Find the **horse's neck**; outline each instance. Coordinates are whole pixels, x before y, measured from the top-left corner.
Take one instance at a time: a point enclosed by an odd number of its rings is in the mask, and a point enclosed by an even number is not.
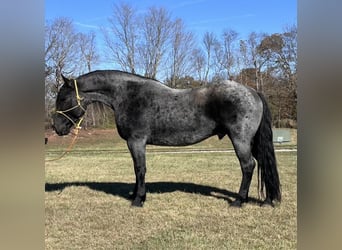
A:
[[[113,108],[114,105],[111,98],[107,95],[102,93],[96,92],[86,92],[84,95],[84,96],[88,102],[88,104],[96,102],[99,102],[104,104],[108,106]]]
[[[87,78],[83,79],[84,83],[81,90],[86,94],[86,97],[90,103],[95,102],[100,102],[112,107],[114,109],[122,102],[125,97],[126,92],[128,84],[132,84],[133,81],[138,83],[145,84],[151,81],[147,79],[141,78],[133,75],[129,75],[120,73],[111,73],[113,74],[99,75],[91,75]]]
[[[82,86],[81,90],[84,94],[84,96],[88,102],[88,103],[99,102],[104,104],[113,108],[113,101],[114,97],[112,96],[115,91],[115,86],[105,81],[102,81],[98,79],[94,80],[90,79]]]

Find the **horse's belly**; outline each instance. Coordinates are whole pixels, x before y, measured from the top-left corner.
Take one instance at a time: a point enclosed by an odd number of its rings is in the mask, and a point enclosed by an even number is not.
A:
[[[174,146],[182,146],[194,144],[199,142],[213,135],[214,133],[214,126],[210,124],[206,126],[190,127],[182,127],[184,128],[168,126],[162,127],[157,127],[153,130],[151,132],[150,140],[147,140],[149,144],[157,145]]]

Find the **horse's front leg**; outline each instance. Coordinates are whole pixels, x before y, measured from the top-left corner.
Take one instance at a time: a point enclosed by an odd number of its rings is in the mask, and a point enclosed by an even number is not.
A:
[[[135,206],[142,207],[144,202],[146,199],[145,175],[146,171],[146,159],[145,155],[146,147],[146,140],[142,139],[128,139],[127,142],[128,147],[131,153],[132,159],[133,157],[134,169],[136,178],[136,182],[134,190],[133,197],[132,205]]]

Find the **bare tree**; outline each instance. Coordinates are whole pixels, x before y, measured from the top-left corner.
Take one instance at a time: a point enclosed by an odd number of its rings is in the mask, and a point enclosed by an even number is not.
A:
[[[70,19],[64,18],[58,18],[51,23],[52,24],[47,24],[45,28],[45,65],[46,78],[50,79],[49,83],[54,83],[54,88],[53,92],[57,92],[58,89],[62,83],[61,77],[61,73],[70,74],[74,73],[78,67],[78,63],[80,59],[80,53],[78,45],[78,36],[74,29],[73,23]]]
[[[260,91],[259,76],[259,68],[260,68],[258,64],[257,55],[258,37],[257,33],[253,32],[249,34],[247,42],[249,50],[250,58],[251,63],[253,64],[255,75],[255,82],[257,91]]]
[[[248,58],[247,45],[245,40],[240,40],[239,43],[239,47],[237,59],[237,65],[239,73],[239,82],[246,84],[244,75],[242,74],[242,70],[248,68]]]
[[[191,65],[190,61],[191,55],[191,50],[194,46],[194,41],[193,34],[185,30],[185,26],[183,21],[181,19],[177,19],[173,25],[173,29],[171,37],[170,57],[170,65],[171,77],[170,75],[171,86],[174,87],[176,86],[176,81],[187,74],[191,73]]]
[[[229,29],[224,31],[222,35],[223,45],[223,59],[221,63],[225,70],[227,75],[227,79],[228,79],[232,78],[232,72],[233,68],[236,63],[236,55],[235,44],[237,40],[238,34],[237,32],[231,29]]]
[[[49,120],[56,95],[63,82],[61,78],[61,73],[68,75],[78,75],[84,73],[84,71],[91,71],[93,65],[97,63],[99,58],[95,44],[95,33],[84,34],[76,32],[72,20],[65,18],[58,18],[47,23],[45,27],[45,96],[46,118]],[[93,108],[90,108],[90,114],[93,114],[92,120],[95,121],[95,118]]]
[[[107,46],[111,52],[111,56],[114,60],[117,63],[121,66],[122,70],[127,71],[132,73],[136,73],[137,69],[137,44],[139,40],[139,24],[136,10],[130,5],[126,3],[121,3],[114,6],[112,18],[109,18],[110,28],[104,31],[105,42]]]
[[[254,79],[257,91],[262,91],[263,81],[262,75],[261,72],[263,67],[267,61],[267,60],[260,55],[259,46],[260,45],[261,41],[265,36],[265,34],[258,33],[254,32],[251,32],[248,37],[247,42],[247,48],[249,56],[248,60],[248,64],[251,65],[254,70],[255,75],[255,79]]]
[[[226,78],[224,75],[224,50],[221,41],[217,40],[216,41],[213,46],[213,54],[212,58],[211,67],[210,71],[212,72],[212,81],[218,81],[226,79]]]
[[[140,52],[140,58],[143,60],[142,65],[145,76],[155,79],[161,62],[167,50],[167,47],[172,29],[172,25],[171,16],[169,12],[163,8],[159,8],[153,7],[149,8],[147,12],[142,19],[141,28],[142,35],[142,39],[139,50]]]
[[[205,55],[201,49],[194,49],[193,51],[192,49],[191,61],[193,66],[192,66],[197,76],[197,78],[200,82],[204,82],[205,70],[206,64],[206,60]]]
[[[213,32],[206,32],[203,37],[203,39],[202,41],[205,49],[206,59],[206,67],[204,77],[204,81],[207,83],[209,80],[209,72],[211,68],[212,64],[212,55],[214,47],[217,42],[217,40]]]
[[[76,70],[77,61],[79,60],[79,52],[77,44],[77,34],[75,31],[71,20],[66,18],[58,18],[54,20],[46,23],[45,28],[45,102],[46,118],[49,122],[51,112],[53,109],[54,102],[58,89],[62,85],[61,72],[71,73]]]
[[[227,29],[223,31],[221,39],[214,42],[213,49],[214,54],[213,59],[213,63],[212,68],[214,71],[214,80],[232,79],[233,75],[233,69],[236,69],[237,65],[235,64],[237,63],[236,56],[237,58],[236,52],[237,32],[231,29]]]
[[[133,73],[138,73],[154,79],[159,75],[167,77],[169,83],[172,87],[181,86],[185,87],[191,84],[195,86],[217,79],[229,79],[236,75],[239,81],[265,93],[271,101],[271,108],[277,118],[279,125],[282,119],[296,119],[297,80],[297,26],[287,26],[282,33],[269,35],[253,32],[244,40],[238,40],[238,33],[231,29],[225,29],[218,40],[214,32],[206,32],[199,44],[195,44],[193,34],[186,29],[184,22],[180,19],[173,19],[169,11],[160,7],[152,7],[140,14],[132,5],[125,3],[114,4],[112,15],[109,19],[109,27],[103,30],[105,43],[110,53],[107,53],[111,60],[123,70]],[[94,33],[82,34],[76,32],[71,20],[66,18],[58,18],[47,23],[45,27],[45,84],[47,112],[51,109],[56,93],[62,83],[60,76],[62,72],[67,75],[77,75],[86,71],[91,71],[99,59]],[[104,114],[102,106],[94,105],[93,110],[92,117],[88,119],[94,125],[98,126],[109,117],[108,113]],[[103,113],[102,118],[96,113]]]
[[[282,50],[277,62],[283,73],[283,75],[287,80],[289,83],[292,90],[296,90],[297,72],[297,28],[294,24],[293,26],[289,26],[285,28],[283,35],[282,33],[283,46]]]
[[[96,49],[95,39],[96,37],[95,33],[91,32],[92,33],[84,34],[80,33],[78,36],[79,41],[78,41],[81,54],[81,60],[80,65],[85,65],[85,68],[86,72],[90,72],[92,69],[93,64],[96,64],[99,60],[99,56]],[[93,103],[88,107],[87,112],[85,118],[85,128],[86,126],[87,128],[90,123],[93,127],[95,127],[99,125],[99,120],[100,112],[98,111],[103,110],[103,104],[101,103]],[[81,72],[79,73],[83,73],[85,72]]]
[[[89,73],[92,69],[92,65],[97,63],[99,60],[99,56],[96,49],[95,39],[96,37],[95,33],[92,32],[88,34],[79,34],[78,41],[82,59],[85,63],[86,68]]]

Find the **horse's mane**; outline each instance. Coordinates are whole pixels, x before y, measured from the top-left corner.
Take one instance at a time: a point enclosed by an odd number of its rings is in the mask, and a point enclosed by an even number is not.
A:
[[[135,77],[144,80],[148,80],[155,81],[161,83],[160,81],[152,78],[147,77],[137,74],[127,72],[118,70],[97,70],[90,72],[80,76],[78,77],[85,77],[100,74],[114,74],[118,76],[133,77]]]

